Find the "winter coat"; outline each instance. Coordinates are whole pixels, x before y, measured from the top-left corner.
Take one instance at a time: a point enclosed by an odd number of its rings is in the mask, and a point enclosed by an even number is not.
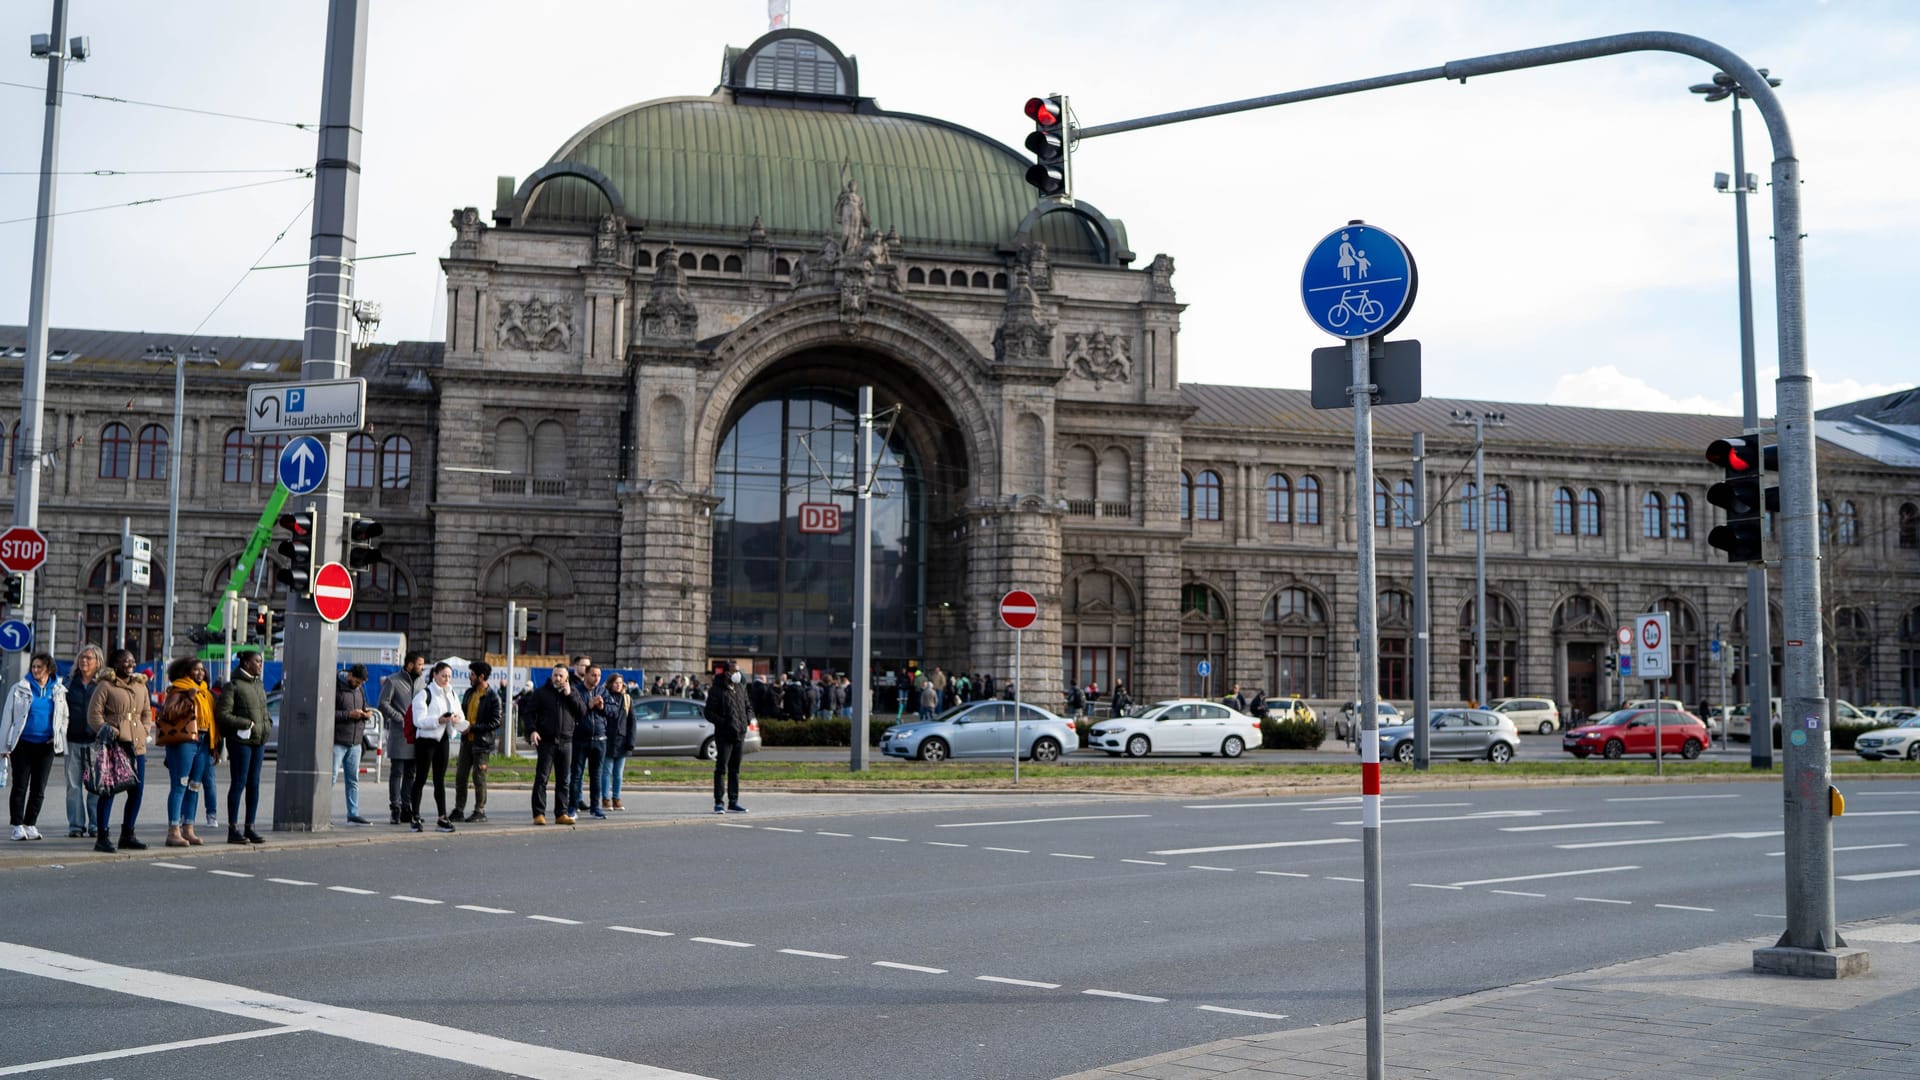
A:
[[[500,697],[490,686],[470,687],[462,699],[462,714],[466,715],[475,695],[482,695],[473,722],[462,737],[480,754],[487,754],[493,751],[502,721],[502,705]]]
[[[338,677],[335,690],[334,746],[360,746],[367,720],[353,718],[352,714],[366,708],[364,683],[359,687],[350,686],[348,677],[343,672]]]
[[[26,728],[36,688],[31,676],[27,673],[12,687],[0,712],[0,753],[10,753],[18,743]],[[52,741],[57,755],[65,752],[69,719],[68,697],[64,687],[56,677],[51,682],[52,704]]]
[[[753,713],[743,687],[728,680],[716,679],[710,690],[704,709],[704,716],[713,726],[715,739],[725,742],[735,742],[744,740]]]
[[[136,673],[124,681],[109,668],[100,674],[90,700],[88,714],[88,726],[96,738],[109,737],[130,744],[135,755],[145,755],[147,747],[148,730],[152,717],[152,707],[146,677]]]
[[[555,740],[572,740],[577,723],[584,712],[584,701],[570,692],[563,693],[550,681],[542,685],[528,696],[524,710],[532,730],[543,742],[551,743]]]
[[[167,746],[196,741],[202,732],[211,732],[214,727],[214,697],[206,686],[189,678],[181,678],[171,683],[164,696],[160,713],[156,715],[158,745]],[[183,722],[176,721],[170,722],[167,717],[167,704],[176,695],[185,695],[193,704],[191,718]]]
[[[390,760],[411,760],[415,757],[412,744],[404,736],[404,719],[414,696],[416,679],[403,669],[390,675],[382,682],[377,704],[383,718],[385,753]]]
[[[411,702],[417,741],[445,741],[449,735],[449,727],[455,720],[445,718],[450,715],[456,719],[464,719],[464,709],[454,688],[450,685],[443,688],[429,678],[415,693]]]
[[[85,745],[91,743],[94,734],[87,728],[88,707],[97,681],[97,674],[95,682],[81,682],[76,678],[65,683],[66,714],[68,718],[66,728],[66,741],[69,746]]]
[[[272,729],[266,690],[259,677],[249,673],[243,668],[235,668],[232,679],[216,705],[214,718],[217,732],[224,738],[233,738],[248,746],[265,746]],[[248,732],[243,738],[239,733],[244,730]]]
[[[629,739],[626,694],[610,692],[604,685],[597,691],[604,699],[600,712],[606,739],[606,752],[610,755],[622,755],[628,753]]]

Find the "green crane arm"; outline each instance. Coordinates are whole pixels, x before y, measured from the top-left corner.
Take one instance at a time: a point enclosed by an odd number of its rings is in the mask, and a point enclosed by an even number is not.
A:
[[[290,494],[284,485],[277,483],[243,553],[240,557],[227,584],[220,592],[215,604],[212,616],[204,627],[209,640],[217,640],[223,633],[227,606],[225,602],[227,595],[237,592],[243,587],[255,564],[270,542],[280,514]]]

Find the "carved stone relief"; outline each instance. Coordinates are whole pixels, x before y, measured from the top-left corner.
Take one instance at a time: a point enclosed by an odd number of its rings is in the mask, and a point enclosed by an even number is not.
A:
[[[1132,377],[1131,368],[1131,338],[1121,334],[1111,334],[1097,329],[1090,333],[1066,335],[1066,344],[1069,375],[1092,382],[1097,386],[1106,382],[1130,382]]]
[[[699,314],[689,296],[679,263],[679,251],[670,244],[656,257],[649,297],[638,313],[639,337],[644,340],[657,341],[686,342],[694,339]]]
[[[503,300],[496,326],[498,348],[538,352],[572,352],[574,328],[572,304],[566,301],[530,297],[524,300]]]

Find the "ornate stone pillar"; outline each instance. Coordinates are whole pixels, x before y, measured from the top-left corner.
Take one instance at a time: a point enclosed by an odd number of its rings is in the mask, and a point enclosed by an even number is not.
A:
[[[1064,690],[1061,655],[1063,605],[1060,512],[1034,497],[996,505],[977,505],[969,510],[969,541],[966,547],[968,594],[966,618],[974,664],[979,671],[992,673],[999,688],[1015,676],[1015,633],[1004,626],[998,615],[998,602],[1007,591],[1018,588],[1033,593],[1040,609],[1037,621],[1023,633],[1020,645],[1023,671],[1021,699],[1058,712]]]
[[[720,500],[710,496],[689,493],[673,482],[657,481],[621,494],[623,602],[618,606],[616,652],[620,664],[636,664],[649,674],[703,674],[708,668],[707,632],[711,600],[711,569],[712,511]]]

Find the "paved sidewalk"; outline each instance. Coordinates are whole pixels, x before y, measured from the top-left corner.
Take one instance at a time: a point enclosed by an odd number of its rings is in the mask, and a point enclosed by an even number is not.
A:
[[[1773,938],[1715,945],[1402,1009],[1385,1016],[1385,1076],[1455,1080],[1547,1076],[1560,1080],[1643,1077],[1663,1080],[1869,1078],[1920,1077],[1920,911],[1899,920],[1841,928],[1843,940],[1870,953],[1870,973],[1834,982],[1753,974],[1750,953]],[[1360,1021],[1226,1040],[1073,1075],[1063,1080],[1274,1080],[1281,1077],[1360,1077],[1366,1075],[1365,1022]]]

